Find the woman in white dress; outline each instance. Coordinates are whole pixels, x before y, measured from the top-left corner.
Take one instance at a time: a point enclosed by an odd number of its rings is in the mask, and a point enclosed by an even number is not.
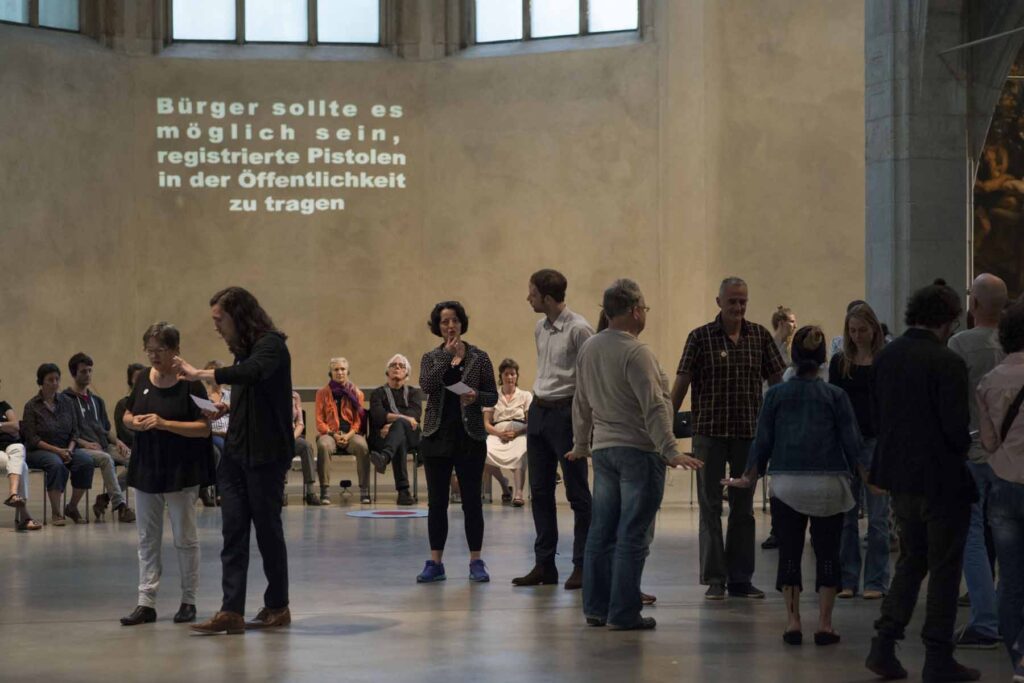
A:
[[[501,383],[497,403],[493,408],[483,408],[484,425],[487,432],[487,455],[484,473],[485,482],[492,475],[502,484],[502,499],[506,501],[511,497],[512,506],[520,507],[524,505],[523,491],[526,477],[524,457],[526,453],[526,425],[532,394],[525,390],[518,388],[519,364],[508,357],[498,366]],[[507,481],[501,473],[502,469],[511,470],[513,484],[509,492]]]

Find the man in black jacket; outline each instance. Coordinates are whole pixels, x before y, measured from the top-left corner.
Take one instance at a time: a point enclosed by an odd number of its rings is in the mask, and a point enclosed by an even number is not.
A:
[[[224,455],[218,467],[217,481],[222,500],[224,548],[221,555],[223,571],[222,585],[224,594],[221,610],[208,621],[191,627],[199,633],[241,633],[249,629],[289,626],[287,554],[281,518],[283,497],[282,480],[293,457],[291,361],[284,334],[278,330],[253,295],[241,287],[229,287],[215,294],[210,301],[212,317],[217,330],[235,356],[234,366],[199,371],[179,357],[176,361],[182,379],[211,381],[232,386],[230,416]],[[264,597],[264,605],[252,622],[243,622],[249,557],[250,525],[254,526],[268,584]],[[229,410],[225,404],[217,404],[218,412],[208,415],[214,420]]]
[[[953,659],[953,636],[964,549],[972,503],[977,494],[965,462],[969,446],[968,373],[963,359],[945,346],[946,341],[957,328],[962,310],[959,296],[940,279],[918,291],[909,300],[905,316],[908,331],[885,347],[875,362],[875,393],[879,416],[878,443],[869,481],[872,485],[890,492],[900,540],[900,552],[889,594],[884,599],[866,666],[888,680],[908,676],[895,654],[895,641],[901,640],[912,615],[922,581],[929,574],[926,614],[921,634],[927,650],[922,675],[924,681],[977,681],[980,672],[961,665]]]

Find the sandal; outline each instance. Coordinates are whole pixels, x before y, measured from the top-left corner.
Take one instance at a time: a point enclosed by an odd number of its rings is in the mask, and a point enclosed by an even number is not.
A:
[[[29,518],[16,523],[16,531],[31,531],[40,530],[43,526],[38,522],[31,518]]]
[[[63,527],[66,523],[65,517],[54,513],[51,520],[51,524],[54,526],[58,526]]]
[[[512,507],[523,507],[526,503],[522,497],[514,497],[511,502]]]
[[[9,496],[4,502],[4,505],[11,507],[17,508],[24,507],[26,503],[25,499],[18,494],[14,493]]]

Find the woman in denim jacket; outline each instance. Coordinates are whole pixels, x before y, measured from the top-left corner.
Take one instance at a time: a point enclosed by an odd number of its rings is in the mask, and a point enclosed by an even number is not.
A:
[[[850,400],[844,391],[821,380],[818,373],[825,360],[825,336],[818,326],[804,326],[793,336],[792,355],[795,377],[770,389],[766,394],[748,459],[747,469],[741,478],[722,480],[728,486],[751,487],[771,466],[772,482],[771,509],[775,531],[780,545],[776,588],[784,594],[788,619],[783,641],[795,645],[803,642],[798,600],[802,589],[801,560],[808,521],[817,563],[816,589],[819,593],[819,617],[814,639],[816,645],[830,645],[840,641],[832,626],[832,612],[840,580],[839,552],[844,513],[854,505],[850,482],[861,448],[861,438]]]
[[[469,320],[462,305],[456,301],[443,301],[434,307],[428,324],[432,332],[444,340],[441,345],[424,354],[421,361],[420,380],[421,389],[428,394],[420,448],[428,486],[428,529],[431,557],[416,580],[422,584],[446,579],[442,557],[448,533],[447,511],[453,468],[461,490],[467,540],[470,552],[469,580],[477,582],[490,581],[481,554],[484,525],[481,496],[482,478],[486,455],[486,438],[482,410],[497,403],[497,389],[492,362],[486,352],[463,341],[462,336],[468,329]]]

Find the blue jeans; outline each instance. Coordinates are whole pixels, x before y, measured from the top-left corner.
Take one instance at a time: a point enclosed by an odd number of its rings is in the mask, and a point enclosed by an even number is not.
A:
[[[664,493],[666,465],[658,454],[627,447],[596,449],[593,453],[594,482],[592,516],[584,553],[583,588],[584,615],[619,626],[633,626],[640,620],[641,602],[640,589],[642,572],[653,533],[653,523]]]
[[[1008,651],[1015,665],[1019,662],[1024,651],[1024,485],[1008,482],[996,477],[989,491],[988,513],[1000,571],[999,592],[999,626]]]
[[[887,494],[876,495],[866,488],[858,475],[851,481],[851,491],[856,502],[854,507],[845,513],[840,550],[840,562],[842,569],[841,587],[857,593],[860,585],[862,565],[861,545],[859,534],[859,516],[863,493],[868,521],[868,544],[863,558],[864,590],[874,590],[887,594],[890,581],[889,563],[890,553],[890,500]],[[869,470],[875,446],[875,439],[865,439],[863,461]]]
[[[985,541],[985,507],[986,501],[997,478],[988,464],[967,461],[967,465],[975,481],[980,499],[972,505],[970,525],[965,546],[963,573],[970,599],[970,614],[967,628],[984,637],[999,638],[999,620],[997,615],[996,592]]]
[[[857,593],[860,583],[860,569],[864,569],[864,590],[889,593],[889,496],[885,494],[877,495],[872,493],[856,475],[850,483],[855,503],[852,510],[848,510],[843,520],[843,540],[840,546],[840,563],[843,567],[843,588]],[[862,499],[867,516],[867,547],[861,564],[859,516]],[[864,439],[864,451],[862,461],[868,470],[874,450],[874,438]]]

